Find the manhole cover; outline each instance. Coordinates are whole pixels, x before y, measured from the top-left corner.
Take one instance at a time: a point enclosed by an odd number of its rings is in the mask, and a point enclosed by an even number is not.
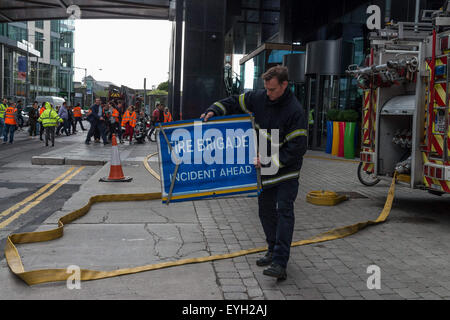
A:
[[[368,197],[360,193],[356,192],[341,191],[339,192],[335,192],[339,195],[344,195],[348,197],[350,199],[368,199]]]

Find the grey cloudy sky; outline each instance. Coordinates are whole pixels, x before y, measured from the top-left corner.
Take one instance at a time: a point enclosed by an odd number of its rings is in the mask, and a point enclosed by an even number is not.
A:
[[[169,50],[171,34],[171,22],[155,20],[75,20],[75,46],[74,67],[87,68],[87,73],[100,81],[110,81],[119,86],[124,85],[136,89],[142,89],[144,85],[144,78],[147,78],[147,88],[168,80],[169,62]],[[74,81],[81,81],[84,76],[84,70],[75,69]]]

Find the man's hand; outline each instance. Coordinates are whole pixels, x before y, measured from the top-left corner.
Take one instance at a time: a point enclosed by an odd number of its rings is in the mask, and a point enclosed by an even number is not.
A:
[[[255,167],[255,168],[260,169],[262,166],[260,161],[260,157],[258,156],[259,157],[255,157],[253,160]]]
[[[204,122],[208,121],[209,118],[214,117],[215,113],[214,115],[214,112],[210,111],[210,112],[202,114],[200,117],[202,119],[203,119]]]

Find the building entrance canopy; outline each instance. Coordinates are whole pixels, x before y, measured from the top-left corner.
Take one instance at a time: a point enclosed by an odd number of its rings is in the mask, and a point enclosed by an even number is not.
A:
[[[74,19],[152,19],[169,20],[169,16],[170,0],[28,0],[24,1],[12,0],[0,0],[0,23],[5,22],[24,21],[47,20],[56,19],[63,20],[72,18]]]

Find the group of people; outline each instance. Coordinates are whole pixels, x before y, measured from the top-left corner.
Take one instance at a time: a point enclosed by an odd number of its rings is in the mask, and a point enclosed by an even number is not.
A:
[[[141,121],[146,125],[149,119],[153,127],[156,122],[169,122],[173,120],[168,108],[161,104],[157,104],[156,108],[152,115],[151,120],[145,112],[136,106],[130,105],[127,108],[123,102],[119,102],[116,104],[113,100],[107,103],[102,102],[100,98],[96,98],[95,103],[89,108],[87,119],[90,123],[90,128],[86,137],[85,144],[89,145],[93,136],[95,142],[100,143],[100,136],[104,145],[109,144],[114,133],[119,138],[119,143],[124,143],[126,138],[131,145],[133,141],[134,131],[137,123]]]
[[[85,143],[89,145],[93,136],[94,142],[100,143],[100,137],[105,145],[110,143],[114,133],[119,139],[120,143],[124,143],[124,139],[128,139],[130,144],[132,143],[135,127],[138,121],[144,121],[145,124],[149,119],[153,125],[158,122],[168,122],[173,121],[172,116],[168,108],[163,105],[158,103],[150,120],[143,110],[142,112],[139,108],[132,105],[126,107],[123,102],[116,103],[112,101],[105,103],[98,97],[88,111],[86,119],[90,122],[90,126]],[[34,137],[39,134],[40,140],[44,141],[43,136],[45,131],[45,145],[54,145],[55,137],[64,134],[68,136],[77,133],[77,124],[79,123],[81,130],[86,131],[83,125],[83,121],[82,109],[78,103],[75,107],[67,106],[66,101],[60,106],[53,106],[49,102],[45,102],[40,105],[35,101],[29,113],[29,136]],[[4,98],[0,104],[0,137],[3,137],[3,144],[8,143],[12,144],[14,140],[14,132],[23,126],[22,109],[19,102],[8,101]]]
[[[46,147],[50,139],[54,147],[54,136],[55,130],[59,135],[59,130],[63,127],[67,135],[70,135],[70,125],[72,129],[72,133],[76,133],[76,127],[77,119],[81,122],[81,107],[77,106],[73,108],[67,108],[65,103],[56,110],[48,102],[44,102],[40,107],[36,100],[29,112],[29,133],[30,137],[35,137],[39,132],[40,140],[43,141],[43,133],[46,132]],[[3,136],[3,144],[9,143],[12,144],[14,140],[14,135],[15,131],[22,128],[24,124],[22,113],[21,100],[17,104],[4,98],[0,104],[0,136]]]

